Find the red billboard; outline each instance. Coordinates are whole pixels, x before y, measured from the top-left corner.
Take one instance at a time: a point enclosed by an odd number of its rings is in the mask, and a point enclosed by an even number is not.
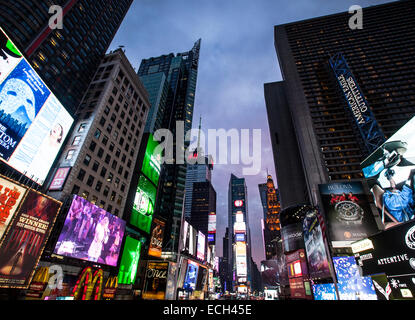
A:
[[[47,240],[52,229],[61,205],[61,203],[51,198],[32,190],[29,190],[19,209],[16,213],[4,238],[0,246],[0,287],[19,288],[27,288],[30,282]]]

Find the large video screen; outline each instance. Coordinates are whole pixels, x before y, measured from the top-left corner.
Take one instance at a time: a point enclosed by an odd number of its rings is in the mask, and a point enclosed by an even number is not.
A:
[[[42,185],[73,123],[73,119],[15,46],[0,28],[0,159],[37,183]]]
[[[353,181],[349,182],[335,182],[319,185],[319,189],[325,214],[330,238],[334,247],[344,246],[348,246],[354,241],[360,240],[378,232],[378,228],[372,211],[370,205],[369,197],[365,192],[361,181]]]
[[[361,277],[357,267],[355,257],[343,256],[345,257],[333,257],[333,262],[338,282],[338,289],[340,300],[377,300],[377,297],[374,286],[370,277]]]
[[[141,242],[131,237],[127,236],[124,247],[120,265],[118,276],[118,282],[121,284],[134,284],[135,282],[137,271],[139,261],[141,252]]]
[[[202,232],[198,231],[197,244],[197,258],[204,260],[205,256],[205,247],[206,237]]]
[[[155,203],[157,190],[155,186],[146,178],[142,175],[140,175],[133,206],[132,215],[131,213],[130,223],[141,230],[147,233],[150,233],[151,226]]]
[[[37,264],[41,256],[52,229],[61,205],[61,203],[40,193],[29,190],[10,224],[10,228],[2,242],[0,249],[0,287],[19,288],[27,288],[29,285]]]
[[[153,136],[154,135],[150,134],[148,140],[142,167],[142,172],[157,186],[159,180],[161,168],[161,151],[155,154],[156,148],[159,144],[158,142],[153,140]]]
[[[199,266],[195,263],[191,261],[188,262],[188,263],[186,275],[183,287],[183,289],[187,291],[191,291],[195,290],[198,273]]]
[[[116,267],[121,246],[125,228],[125,221],[86,200],[78,195],[74,195],[71,206],[68,213],[61,233],[58,240],[54,251],[56,254],[89,261]]]
[[[415,117],[409,121],[366,159],[361,164],[362,170],[371,190],[374,200],[386,228],[407,221],[414,219],[415,209],[414,193],[415,183]]]

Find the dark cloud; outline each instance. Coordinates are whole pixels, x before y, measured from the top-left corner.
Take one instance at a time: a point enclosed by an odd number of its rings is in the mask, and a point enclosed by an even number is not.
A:
[[[264,253],[260,220],[263,214],[257,185],[266,181],[266,168],[275,177],[274,165],[263,93],[263,83],[282,80],[274,47],[273,26],[290,22],[346,11],[352,4],[358,4],[364,7],[391,1],[358,1],[298,0],[294,1],[278,0],[257,1],[249,0],[211,0],[207,1],[175,0],[140,0],[133,3],[109,50],[125,45],[127,56],[134,67],[138,69],[141,59],[164,54],[182,52],[190,49],[198,38],[202,40],[193,123],[196,128],[200,114],[203,118],[202,123],[203,129],[236,128],[262,128],[262,172],[255,176],[246,176],[248,191],[248,200],[253,249],[253,258],[258,264],[264,257]],[[213,174],[213,183],[217,193],[218,232],[217,237],[218,254],[222,255],[222,240],[227,222],[227,199],[229,178],[231,173],[242,176],[242,167],[235,165],[216,165]]]

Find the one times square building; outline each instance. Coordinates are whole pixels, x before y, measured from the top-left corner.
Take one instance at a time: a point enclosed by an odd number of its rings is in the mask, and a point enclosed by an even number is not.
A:
[[[344,58],[372,113],[383,139],[388,138],[406,123],[415,113],[415,32],[415,1],[398,1],[387,4],[363,8],[363,24],[361,29],[353,29],[349,27],[349,21],[354,14],[346,12],[282,25],[275,26],[275,47],[284,81],[265,84],[265,96],[270,127],[270,134],[275,156],[278,183],[281,193],[281,201],[283,208],[294,203],[308,202],[317,203],[317,186],[322,183],[364,178],[359,165],[369,154],[362,141],[366,138],[359,132],[330,64],[330,58],[340,55]],[[288,175],[278,168],[285,162],[290,161],[294,175]],[[299,192],[293,197],[291,185],[307,186],[306,192]],[[278,126],[280,116],[288,121],[283,126]],[[298,174],[298,170],[303,171],[304,175]],[[290,135],[291,139],[284,139]]]

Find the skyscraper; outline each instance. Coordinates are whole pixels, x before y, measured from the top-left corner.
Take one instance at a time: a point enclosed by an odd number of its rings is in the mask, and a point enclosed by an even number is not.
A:
[[[231,257],[229,257],[232,272],[233,284],[233,289],[240,294],[246,294],[251,280],[251,265],[250,261],[251,255],[251,248],[249,222],[248,214],[247,191],[246,183],[244,178],[239,178],[232,174],[229,181],[228,198],[228,214],[229,238],[229,247],[232,248],[231,253]]]
[[[364,178],[359,165],[368,153],[364,146],[372,137],[352,112],[333,67],[334,63],[342,62],[353,75],[353,81],[359,92],[360,100],[365,102],[381,132],[388,138],[408,121],[415,113],[414,67],[415,36],[411,31],[415,26],[414,16],[415,6],[414,1],[398,1],[371,7],[363,8],[364,22],[363,29],[352,30],[349,26],[350,14],[346,12],[282,25],[275,26],[275,45],[284,81],[278,84],[266,84],[265,92],[268,110],[272,108],[274,113],[278,101],[283,101],[278,110],[287,109],[281,113],[292,122],[292,130],[288,127],[278,127],[278,122],[269,121],[274,152],[285,142],[284,138],[290,134],[296,140],[293,148],[298,147],[298,159],[292,163],[300,162],[308,195],[312,203],[317,203],[317,185],[324,182]],[[285,193],[293,189],[291,177],[286,176],[284,180],[277,176],[284,206]],[[286,161],[276,159],[277,173],[282,170],[281,164],[289,161],[287,157],[295,156],[296,150],[290,153],[278,152],[277,157]]]
[[[155,110],[149,111],[154,115],[156,112],[162,128],[170,130],[175,138],[173,152],[173,159],[180,159],[180,155],[176,155],[176,147],[177,139],[181,139],[180,132],[176,132],[176,126],[184,129],[184,134],[192,128],[192,123],[200,47],[201,39],[199,39],[190,51],[176,54],[176,56],[172,53],[154,58],[154,57],[142,60],[138,73],[141,78],[153,74],[163,72],[166,79],[159,75],[159,89],[150,92],[163,92],[164,81],[167,81],[168,89],[164,111]],[[164,164],[163,166],[158,196],[155,211],[158,215],[170,222],[166,224],[165,236],[164,240],[166,250],[172,253],[173,255],[177,253],[180,230],[180,225],[184,200],[186,173],[186,164],[179,164],[175,162],[174,164]],[[153,79],[153,85],[157,88],[157,79]],[[185,150],[188,146],[189,142],[184,141]],[[151,108],[161,107],[155,105]]]
[[[25,55],[31,64],[64,106],[73,114],[81,101],[82,97],[131,4],[133,0],[59,0],[54,2],[43,0],[20,0],[8,1],[0,0],[0,24],[17,46]],[[62,28],[51,29],[49,23],[54,14],[49,14],[49,10],[52,5],[59,5],[62,9]]]
[[[258,184],[261,200],[264,210],[264,231],[263,229],[264,237],[265,255],[267,260],[276,255],[276,241],[281,238],[280,231],[281,227],[280,224],[279,215],[281,208],[279,200],[279,196],[278,191],[275,187],[271,176],[267,175],[267,184]]]

